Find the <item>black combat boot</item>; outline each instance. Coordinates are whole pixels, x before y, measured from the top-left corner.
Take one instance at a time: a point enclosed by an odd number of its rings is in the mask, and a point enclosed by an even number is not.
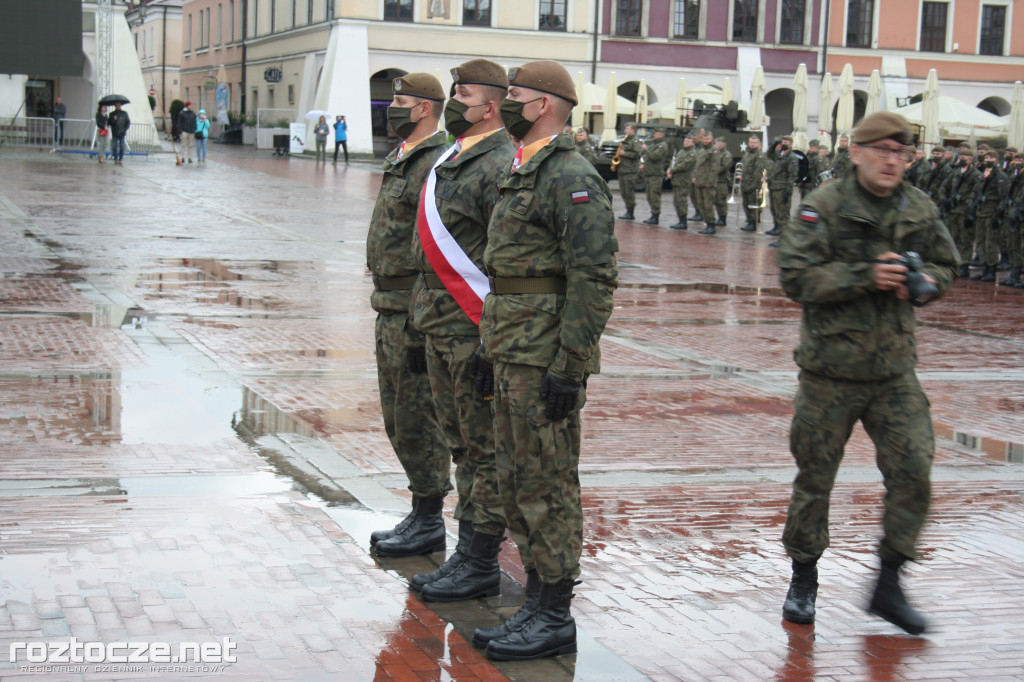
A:
[[[427,584],[449,575],[462,564],[468,555],[469,548],[473,535],[473,521],[459,520],[459,538],[453,554],[436,570],[431,573],[414,575],[410,581],[410,587],[417,591]]]
[[[678,218],[678,222],[670,226],[671,229],[682,230],[687,230],[688,228],[687,222],[685,216]]]
[[[527,580],[524,590],[525,594],[525,602],[513,615],[500,625],[491,627],[477,628],[474,632],[472,643],[479,648],[486,648],[488,643],[493,640],[502,638],[521,629],[537,611],[539,607],[540,582],[539,575],[536,570],[530,570],[526,572]]]
[[[649,219],[643,221],[643,224],[652,225],[659,225],[659,218],[660,214],[654,212]]]
[[[446,545],[445,529],[442,517],[443,497],[415,499],[414,517],[408,526],[390,538],[378,542],[372,547],[380,557],[405,557],[426,554],[444,550]]]
[[[804,563],[793,560],[792,565],[793,572],[791,581],[783,607],[783,618],[787,621],[799,624],[810,624],[814,622],[815,616],[815,604],[818,585],[818,575],[816,562]]]
[[[391,529],[375,531],[371,533],[370,540],[371,546],[375,545],[379,542],[392,537],[406,528],[412,521],[415,516],[415,508],[416,502],[414,498],[413,503],[413,507],[409,512],[404,519]]]
[[[968,264],[962,264],[959,268],[959,277],[962,279],[969,279],[971,275],[970,274],[970,270]]]
[[[627,207],[625,215],[619,216],[619,220],[634,220],[634,209],[631,207]]]
[[[572,589],[578,582],[571,579],[566,579],[554,584],[541,583],[538,610],[520,629],[498,639],[493,639],[488,644],[484,654],[494,660],[510,660],[517,661],[532,660],[554,655],[568,654],[577,652],[575,622],[570,613],[570,603],[573,596]]]
[[[980,267],[983,265],[980,260],[980,257],[976,254],[975,254],[972,259],[971,264],[970,262],[970,267]]]
[[[766,231],[765,234],[769,236],[779,236],[781,233],[781,228],[777,226],[773,226],[771,230]]]
[[[1017,266],[1012,267],[1008,276],[999,282],[1000,285],[1005,286],[1014,286],[1020,281],[1021,267]]]
[[[422,601],[446,602],[463,601],[477,598],[495,596],[500,592],[500,571],[497,559],[504,534],[492,535],[474,531],[467,558],[451,574],[436,581],[425,584],[420,591]]]
[[[741,231],[752,232],[756,231],[756,227],[753,222],[749,222],[740,228]]]
[[[720,217],[715,223],[715,226],[726,226],[726,222],[725,218]]]
[[[923,616],[911,607],[907,602],[899,583],[899,569],[905,560],[901,558],[894,561],[883,561],[878,581],[868,609],[869,613],[880,617],[914,635],[922,634],[926,629],[926,622]]]
[[[979,282],[986,283],[995,282],[997,270],[995,265],[985,265],[983,271],[980,276],[971,277]]]
[[[699,231],[698,234],[708,235],[712,235],[716,234],[716,229],[715,225],[711,223],[707,223],[705,229]]]
[[[999,271],[1006,271],[1010,269],[1011,265],[1008,260],[1007,256],[1001,253],[1000,258],[995,268]]]
[[[705,222],[703,216],[698,209],[692,217],[688,218],[688,221],[695,222]]]

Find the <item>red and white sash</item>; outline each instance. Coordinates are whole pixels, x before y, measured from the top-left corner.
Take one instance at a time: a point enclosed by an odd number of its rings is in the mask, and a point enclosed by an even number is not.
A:
[[[418,208],[417,229],[424,252],[434,271],[448,291],[466,314],[478,326],[482,316],[483,300],[489,292],[488,278],[466,254],[445,226],[438,211],[435,199],[436,170],[441,164],[460,150],[461,145],[455,144],[438,159],[427,178]]]

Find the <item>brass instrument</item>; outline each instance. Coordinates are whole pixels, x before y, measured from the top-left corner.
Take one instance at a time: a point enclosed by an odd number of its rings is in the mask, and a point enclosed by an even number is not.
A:
[[[740,193],[740,200],[742,197],[742,188],[743,166],[743,162],[737,162],[736,164],[731,193],[727,201],[727,204],[737,203],[737,193]]]
[[[612,158],[610,167],[612,172],[616,172],[618,167],[621,163],[621,154],[623,150],[623,145],[621,142]]]
[[[769,195],[769,191],[767,175],[767,171],[763,169],[760,190],[761,198],[760,196],[759,208],[763,209],[768,206]]]

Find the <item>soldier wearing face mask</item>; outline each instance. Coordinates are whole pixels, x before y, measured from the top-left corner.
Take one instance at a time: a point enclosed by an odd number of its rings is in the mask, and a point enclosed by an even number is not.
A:
[[[1024,289],[1024,152],[1015,152],[1008,173],[1010,181],[1007,216],[1012,241],[1009,257],[1011,268],[1010,276],[999,284],[1015,286]]]
[[[983,272],[971,276],[972,280],[983,282],[995,282],[1001,247],[1005,256],[1006,238],[1002,231],[1009,229],[1002,219],[1009,187],[1006,175],[999,166],[999,152],[991,149],[985,152],[984,168],[978,194],[975,224],[978,256],[983,266]]]
[[[967,145],[961,145],[953,171],[948,177],[941,192],[944,198],[940,206],[940,211],[946,222],[959,254],[967,258],[959,266],[959,276],[964,279],[970,276],[968,262],[973,251],[974,234],[973,217],[970,215],[981,179],[981,174],[974,165],[974,151]]]

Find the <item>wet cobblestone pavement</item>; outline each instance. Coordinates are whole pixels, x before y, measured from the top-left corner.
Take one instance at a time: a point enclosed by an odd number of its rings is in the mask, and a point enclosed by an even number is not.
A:
[[[382,430],[376,388],[364,234],[380,178],[373,163],[321,168],[308,161],[212,144],[210,165],[178,168],[167,155],[117,166],[0,149],[0,650],[16,642],[220,642],[226,637],[237,643],[237,660],[222,671],[141,666],[106,672],[93,663],[37,672],[25,660],[0,662],[2,679],[427,680],[1024,680],[1024,291],[960,281],[946,299],[920,313],[920,376],[932,402],[938,435],[933,512],[922,537],[923,559],[908,570],[910,597],[933,621],[925,637],[909,637],[863,611],[874,569],[882,490],[870,440],[857,428],[832,500],[832,548],[822,561],[817,625],[796,627],[780,619],[790,567],[779,542],[794,468],[787,448],[799,308],[782,297],[768,237],[738,232],[734,205],[728,226],[713,237],[619,222],[621,286],[603,344],[604,370],[589,386],[581,466],[585,512],[583,581],[573,605],[580,631],[580,653],[545,661],[493,665],[466,641],[474,628],[510,614],[521,601],[522,570],[511,542],[502,553],[503,596],[471,603],[423,605],[404,584],[442,556],[379,562],[368,554],[368,533],[397,521],[409,504],[403,474]]]

